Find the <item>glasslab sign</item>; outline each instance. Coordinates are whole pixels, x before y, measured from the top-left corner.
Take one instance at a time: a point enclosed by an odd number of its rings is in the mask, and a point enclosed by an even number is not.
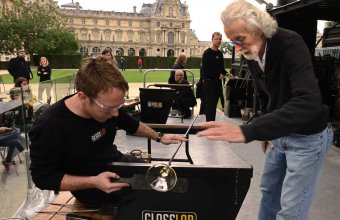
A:
[[[147,211],[143,211],[142,214],[143,220],[197,220],[197,216],[196,213],[192,212],[184,212],[166,211],[153,211],[145,210]]]

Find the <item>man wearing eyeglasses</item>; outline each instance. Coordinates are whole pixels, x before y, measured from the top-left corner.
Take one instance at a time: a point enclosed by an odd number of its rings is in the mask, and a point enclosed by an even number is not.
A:
[[[130,185],[112,181],[120,178],[117,174],[107,171],[107,164],[114,161],[127,162],[133,162],[140,161],[135,158],[122,154],[113,143],[118,128],[140,136],[148,137],[164,144],[176,144],[187,139],[178,135],[161,135],[147,126],[131,117],[121,109],[125,95],[128,90],[128,85],[119,69],[102,57],[96,59],[90,58],[82,64],[75,78],[76,94],[64,98],[51,106],[35,121],[32,129],[29,134],[31,143],[30,150],[31,163],[30,170],[34,183],[41,189],[60,191],[70,191],[80,202],[94,204],[119,202],[121,198],[115,193]]]
[[[203,81],[203,87],[205,94],[205,108],[206,121],[215,121],[216,115],[216,111],[218,100],[223,93],[222,88],[222,79],[224,79],[227,73],[224,67],[223,53],[218,49],[221,44],[222,40],[222,36],[220,32],[215,32],[212,36],[212,43],[209,48],[204,51],[202,58],[202,68],[201,66]]]
[[[244,55],[256,86],[262,106],[261,110],[264,115],[246,125],[240,125],[216,122],[209,122],[201,125],[209,129],[198,133],[199,136],[205,136],[210,139],[227,141],[233,143],[247,143],[255,140],[262,141],[262,149],[265,154],[265,160],[260,187],[262,194],[258,219],[263,220],[285,220],[289,219],[302,220],[308,219],[308,214],[319,180],[326,153],[332,142],[333,134],[331,127],[327,125],[328,115],[328,107],[322,103],[317,81],[314,74],[310,54],[302,38],[295,32],[279,28],[276,21],[266,12],[243,0],[235,0],[222,12],[221,17],[226,35],[234,44],[236,51]]]

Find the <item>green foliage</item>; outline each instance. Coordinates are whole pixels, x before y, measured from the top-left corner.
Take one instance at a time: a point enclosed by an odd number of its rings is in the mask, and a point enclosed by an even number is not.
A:
[[[233,50],[233,45],[226,41],[225,41],[223,42],[222,42],[219,49],[221,50],[223,54],[232,54]]]
[[[71,51],[76,52],[78,48],[74,46],[79,44],[78,43],[74,35],[64,29],[63,26],[64,21],[58,14],[55,7],[48,5],[40,5],[36,3],[25,4],[19,0],[15,0],[12,10],[5,11],[1,16],[0,23],[0,52],[5,53],[13,53],[18,49],[24,48],[29,54],[40,52],[44,49],[44,54],[49,54],[57,52],[64,53]]]
[[[53,29],[45,33],[45,37],[40,39],[37,39],[33,44],[32,42],[32,47],[34,51],[34,53],[47,55],[48,54],[73,54],[78,50],[79,46],[78,42],[75,36],[71,31],[59,28],[57,29]]]
[[[336,24],[340,24],[338,23],[340,22],[328,21],[326,22],[325,23],[325,27],[332,27],[336,25]]]

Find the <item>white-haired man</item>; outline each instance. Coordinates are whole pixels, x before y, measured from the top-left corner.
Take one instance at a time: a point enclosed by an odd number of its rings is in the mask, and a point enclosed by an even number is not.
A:
[[[262,193],[258,219],[263,220],[269,219],[284,220],[290,219],[299,220],[304,220],[308,218],[308,211],[312,202],[319,180],[322,167],[327,151],[332,142],[333,136],[332,129],[327,125],[328,115],[328,107],[322,104],[319,88],[313,70],[310,54],[302,38],[295,32],[279,28],[276,21],[266,12],[243,0],[235,0],[222,12],[221,16],[226,36],[233,42],[236,51],[244,55],[250,70],[258,91],[261,105],[261,110],[264,115],[250,124],[241,126],[216,122],[203,123],[208,129],[198,134],[216,140],[224,140],[230,142],[247,143],[254,140],[262,141],[262,148],[265,153],[265,161],[260,188]]]

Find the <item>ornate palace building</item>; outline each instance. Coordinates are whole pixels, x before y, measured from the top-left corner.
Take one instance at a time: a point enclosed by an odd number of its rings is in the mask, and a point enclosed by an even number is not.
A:
[[[157,0],[152,4],[143,4],[141,9],[138,13],[134,5],[130,12],[125,12],[89,10],[84,10],[78,2],[73,2],[59,6],[57,1],[49,0],[24,0],[22,1],[28,3],[36,2],[40,4],[52,4],[57,7],[62,17],[66,19],[66,27],[75,33],[80,43],[80,53],[87,55],[95,55],[107,48],[111,50],[115,55],[132,56],[159,56],[163,57],[170,56],[177,56],[182,53],[189,57],[201,57],[205,49],[210,46],[210,42],[199,41],[193,30],[189,27],[191,22],[187,4],[183,3],[179,0]],[[10,8],[13,0],[0,0],[0,11]]]
[[[138,13],[135,5],[130,12],[103,11],[87,10],[83,10],[78,2],[66,4],[60,6],[60,11],[67,20],[66,27],[73,31],[77,36],[81,46],[80,51],[81,53],[90,55],[100,53],[103,49],[108,48],[116,55],[133,56],[177,56],[182,53],[186,54],[188,57],[193,56],[200,57],[204,51],[210,44],[210,42],[201,42],[190,28],[190,16],[188,10],[188,5],[178,0],[157,0],[152,4],[144,4]]]

